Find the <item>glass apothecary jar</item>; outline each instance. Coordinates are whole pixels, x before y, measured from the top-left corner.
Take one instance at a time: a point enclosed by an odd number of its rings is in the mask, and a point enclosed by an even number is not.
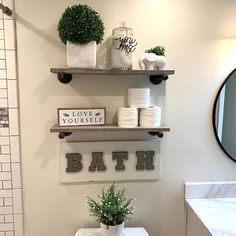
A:
[[[125,22],[121,22],[119,28],[114,28],[112,32],[111,47],[111,68],[120,69],[132,69],[132,54],[135,49],[136,49],[137,43],[136,39],[134,39],[133,34],[133,29],[129,28],[125,26]]]

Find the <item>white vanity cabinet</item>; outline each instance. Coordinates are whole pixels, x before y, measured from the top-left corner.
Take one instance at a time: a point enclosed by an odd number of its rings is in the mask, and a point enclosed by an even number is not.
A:
[[[186,205],[187,211],[187,216],[186,232],[186,236],[211,236],[211,235],[205,227],[189,205]]]

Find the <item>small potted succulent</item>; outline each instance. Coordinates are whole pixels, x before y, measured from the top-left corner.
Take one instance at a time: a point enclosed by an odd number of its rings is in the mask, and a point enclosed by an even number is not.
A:
[[[67,45],[67,62],[68,66],[72,67],[85,68],[94,68],[96,65],[96,44],[100,44],[103,39],[104,33],[104,27],[103,22],[99,14],[94,10],[86,5],[82,5],[79,4],[66,8],[59,21],[57,30],[58,30],[59,37],[63,43]]]
[[[90,215],[95,216],[100,223],[102,234],[104,236],[123,236],[124,222],[128,219],[130,215],[133,215],[134,208],[132,205],[133,199],[124,196],[125,189],[121,190],[122,189],[118,189],[118,191],[113,183],[107,190],[102,190],[102,193],[98,195],[100,201],[96,201],[90,198],[89,197],[87,202],[89,207]]]
[[[158,69],[156,70],[160,70],[164,68],[166,64],[165,49],[165,47],[161,46],[156,46],[156,47],[146,50],[144,54],[143,53],[139,59],[139,63],[140,69],[153,70]]]

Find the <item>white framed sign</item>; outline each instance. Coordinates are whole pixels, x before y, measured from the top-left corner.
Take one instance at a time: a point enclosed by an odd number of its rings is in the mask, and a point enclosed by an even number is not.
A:
[[[106,121],[106,109],[104,108],[58,108],[58,126],[61,127],[80,126],[105,125]]]
[[[113,181],[117,181],[158,180],[160,176],[160,141],[108,141],[100,142],[60,142],[60,182],[63,183],[90,182]]]

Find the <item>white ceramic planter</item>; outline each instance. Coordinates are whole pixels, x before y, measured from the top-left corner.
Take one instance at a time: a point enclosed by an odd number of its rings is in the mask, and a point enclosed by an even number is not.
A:
[[[102,236],[123,236],[124,228],[124,221],[122,224],[114,226],[108,226],[101,223],[100,225],[101,227]]]
[[[73,44],[69,42],[67,42],[67,63],[69,67],[84,68],[95,68],[96,66],[96,42],[94,41],[91,42],[85,45],[75,44]]]
[[[145,53],[141,55],[139,59],[139,63],[140,69],[144,70],[153,70],[157,69],[160,70],[164,68],[167,62],[166,57],[164,56],[160,56],[153,53]]]

